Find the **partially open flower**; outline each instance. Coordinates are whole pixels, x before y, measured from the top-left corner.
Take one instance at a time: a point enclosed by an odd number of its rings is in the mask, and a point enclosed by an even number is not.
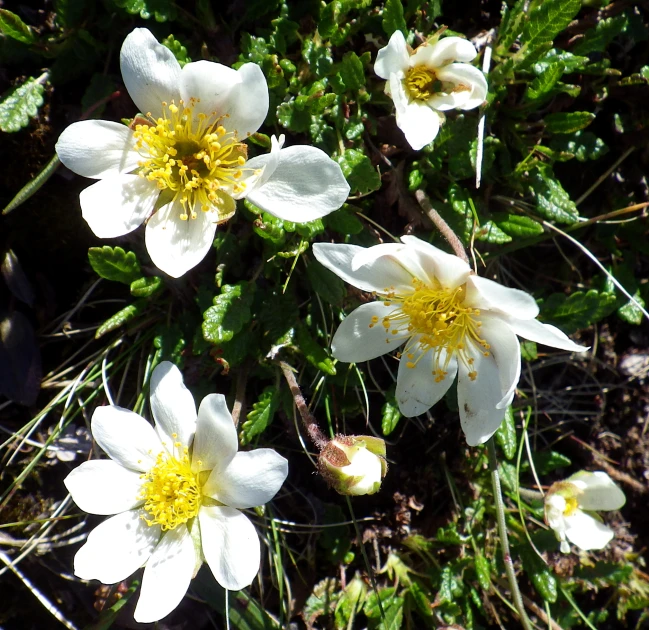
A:
[[[592,511],[607,511],[620,509],[625,503],[626,499],[623,492],[604,471],[593,472],[580,471],[567,479],[553,484],[545,497],[545,520],[560,542],[560,550],[567,554],[570,550],[568,540],[583,550],[593,550],[602,549],[614,537],[614,532],[602,522],[600,518]]]
[[[401,31],[397,30],[392,35],[387,46],[379,50],[374,68],[377,75],[387,80],[386,91],[393,99],[396,110],[396,121],[412,148],[418,150],[434,140],[445,118],[443,112],[455,108],[467,110],[480,106],[487,96],[487,82],[482,72],[467,62],[473,60],[477,53],[472,43],[459,37],[432,38],[413,50],[407,44]]]
[[[342,495],[372,495],[380,490],[381,482],[387,471],[385,442],[380,438],[365,436],[352,436],[338,435],[325,446],[321,451],[318,462],[320,472],[330,486]]]
[[[249,159],[246,141],[263,123],[269,108],[268,88],[263,72],[255,63],[245,63],[237,70],[209,61],[188,62],[182,69],[171,51],[157,41],[147,29],[137,28],[125,38],[120,55],[122,75],[128,92],[141,112],[128,127],[117,122],[90,120],[74,123],[62,133],[55,148],[62,163],[76,173],[99,181],[80,193],[81,212],[94,233],[102,239],[125,235],[146,221],[145,244],[156,267],[177,278],[200,262],[212,245],[217,225],[234,215],[237,200],[246,197],[257,206],[283,220],[301,223],[315,220],[341,207],[350,190],[338,164],[318,148],[307,146],[283,147],[284,137],[272,138],[271,153]]]
[[[134,412],[115,406],[98,407],[93,414],[91,427],[94,439],[110,458],[84,462],[66,477],[65,485],[79,507],[88,513],[111,516],[92,531],[74,559],[74,572],[79,578],[110,584],[120,582],[144,565],[141,592],[134,614],[136,621],[144,623],[159,620],[175,609],[185,594],[192,578],[205,560],[220,585],[231,590],[239,590],[250,584],[258,572],[260,564],[260,545],[255,526],[241,510],[265,504],[276,494],[287,476],[287,460],[270,448],[238,453],[237,433],[223,395],[213,394],[204,397],[197,414],[193,397],[184,385],[178,367],[163,361],[153,372],[151,380],[151,406],[155,422],[154,426]]]

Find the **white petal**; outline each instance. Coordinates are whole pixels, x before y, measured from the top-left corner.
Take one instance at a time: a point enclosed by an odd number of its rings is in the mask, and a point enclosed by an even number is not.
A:
[[[363,291],[385,293],[387,289],[393,287],[398,291],[412,290],[412,274],[407,271],[397,258],[391,255],[376,257],[376,262],[353,269],[353,262],[356,256],[363,255],[367,250],[359,246],[344,244],[322,243],[316,243],[312,245],[313,254],[319,262],[346,282]],[[368,249],[382,248],[386,245],[378,245]],[[393,252],[389,248],[381,251]]]
[[[467,279],[465,304],[479,309],[500,311],[512,317],[524,320],[533,319],[539,314],[539,308],[534,298],[529,294],[521,290],[506,287],[494,281],[474,275]]]
[[[482,353],[476,351],[473,356],[475,362],[471,369],[478,373],[474,381],[468,375],[470,370],[464,363],[460,361],[458,379],[458,401],[461,424],[468,445],[475,446],[486,442],[496,431],[504,418],[505,410],[497,408],[503,397],[500,380],[499,371],[493,356],[484,357]]]
[[[573,515],[564,517],[566,528],[565,533],[568,540],[583,550],[596,550],[604,548],[614,536],[614,532],[608,527],[591,516],[578,509]]]
[[[126,173],[134,170],[138,167],[138,163],[142,158],[134,149],[135,142],[133,136],[133,131],[126,126],[115,122],[95,120],[76,122],[66,128],[62,133],[58,140],[55,148],[59,158],[65,166],[74,172],[85,177],[100,179],[112,174]]]
[[[395,104],[397,126],[402,130],[409,145],[415,150],[419,150],[433,141],[437,135],[442,121],[440,115],[426,104],[415,101],[410,101],[405,93],[401,80],[393,73],[390,77],[390,87],[391,95]]]
[[[225,470],[213,471],[204,488],[204,493],[209,496],[230,507],[244,509],[263,505],[270,501],[280,489],[288,474],[288,461],[272,449],[262,448],[247,452],[238,452]]]
[[[623,492],[605,472],[599,471],[594,472],[580,471],[565,480],[577,486],[581,491],[577,498],[580,507],[586,510],[594,511],[597,510],[617,510],[624,506],[626,498]]]
[[[151,113],[155,119],[162,113],[162,101],[170,102],[179,100],[180,65],[170,50],[157,42],[153,35],[146,28],[135,28],[126,38],[122,46],[120,54],[120,64],[124,83],[131,97],[140,111],[145,114]]]
[[[583,352],[589,349],[587,347],[581,346],[573,342],[561,331],[557,328],[551,325],[542,323],[535,319],[527,320],[523,320],[512,317],[508,319],[508,323],[514,332],[518,335],[526,339],[552,347],[572,352]]]
[[[109,518],[91,531],[86,542],[77,553],[74,559],[74,571],[76,576],[86,580],[96,579],[105,584],[113,584],[125,579],[146,563],[153,551],[160,536],[160,526],[149,526],[141,519],[139,510],[131,510]]]
[[[447,353],[443,348],[439,355],[439,361],[436,360],[434,351],[422,351],[416,338],[409,342],[400,359],[397,380],[396,397],[401,413],[406,417],[414,417],[425,412],[443,397],[454,381],[458,368],[456,358],[451,356],[447,365],[444,369]],[[442,381],[436,382],[433,372],[438,365],[447,372]],[[408,363],[414,363],[414,367],[408,367]]]
[[[468,110],[478,107],[483,104],[486,98],[488,89],[487,82],[483,74],[479,69],[467,64],[457,63],[438,70],[437,77],[440,81],[450,83],[462,89],[451,92],[455,99],[455,103],[451,106],[433,104],[433,106],[443,111],[452,107],[458,107],[464,110]]]
[[[114,175],[100,181],[83,190],[80,194],[80,203],[83,217],[88,223],[92,231],[100,238],[112,238],[126,234],[137,228],[152,213],[160,192],[156,186],[147,180],[136,175]]]
[[[419,266],[427,272],[429,279],[428,284],[434,284],[435,279],[443,288],[454,289],[466,283],[471,273],[471,268],[466,262],[457,256],[448,253],[414,236],[402,236],[400,240],[412,250],[410,254],[413,258],[417,255],[419,262]]]
[[[499,375],[501,391],[501,401],[495,406],[499,409],[507,408],[512,402],[520,377],[521,365],[520,344],[515,334],[505,322],[498,318],[483,314],[479,317],[482,324],[479,333],[482,337],[491,347],[489,351],[494,358]]]
[[[146,472],[154,465],[158,454],[162,451],[162,446],[159,438],[151,424],[134,412],[117,406],[102,406],[96,408],[92,416],[91,427],[94,438],[101,448],[115,461],[126,468],[140,472]]]
[[[399,29],[392,34],[386,47],[382,48],[378,51],[374,67],[375,74],[384,79],[388,79],[390,74],[404,72],[408,67],[409,51],[403,34]]]
[[[192,469],[195,473],[200,471],[213,470],[220,471],[227,467],[237,453],[238,441],[236,429],[224,396],[220,394],[211,394],[203,398],[199,408],[192,457]]]
[[[244,139],[250,134],[256,132],[263,122],[268,112],[269,100],[268,89],[265,77],[259,66],[253,63],[245,63],[237,71],[221,64],[206,61],[200,61],[186,64],[180,73],[180,94],[186,104],[193,98],[198,100],[194,107],[194,115],[202,112],[213,120],[219,117],[226,116],[219,122],[227,131],[236,132],[238,139]]]
[[[204,212],[199,208],[195,209],[197,214],[196,219],[181,220],[180,215],[184,212],[180,203],[170,203],[158,210],[147,223],[145,234],[145,240],[148,253],[156,266],[163,271],[173,277],[178,278],[202,261],[212,245],[217,226],[212,212]]]
[[[254,526],[246,516],[237,510],[229,507],[214,507],[202,507],[198,516],[200,524],[202,545],[205,558],[217,582],[223,587],[229,590],[239,590],[251,584],[260,569],[260,542]]]
[[[404,334],[393,335],[385,329],[381,320],[400,307],[394,305],[388,306],[383,302],[377,301],[361,305],[345,318],[338,327],[331,344],[333,356],[339,361],[358,363],[370,360],[393,350],[403,344],[410,335],[404,329]],[[370,328],[372,317],[377,317],[378,321]]]
[[[127,469],[112,460],[91,460],[83,463],[72,471],[64,480],[65,485],[77,505],[84,511],[92,514],[107,515],[116,514],[134,508],[142,502],[138,497],[142,483],[139,472]]]
[[[269,179],[262,185],[254,187],[246,196],[252,203],[280,219],[302,223],[322,217],[340,208],[347,198],[350,189],[338,164],[322,151],[314,147],[300,145],[282,149],[279,153],[279,163]],[[251,159],[249,166],[258,164]]]
[[[421,63],[433,68],[439,68],[455,61],[466,62],[473,60],[477,56],[477,51],[471,42],[459,37],[450,36],[441,39],[436,43],[432,45],[422,45],[418,47],[411,59],[410,65],[413,66]]]
[[[246,196],[255,188],[263,186],[277,169],[280,161],[280,152],[283,147],[285,140],[285,135],[281,134],[278,139],[275,135],[271,136],[271,152],[250,159],[246,164],[246,171],[253,173],[246,180],[247,188],[241,196],[236,198],[242,198]]]
[[[143,577],[140,596],[134,614],[134,619],[140,623],[148,623],[156,621],[166,616],[177,607],[186,593],[192,578],[196,564],[196,554],[193,541],[187,529],[186,525],[182,524],[174,529],[165,532],[146,565]]]
[[[158,434],[163,443],[170,449],[174,443],[179,442],[184,447],[189,447],[192,438],[196,428],[197,413],[194,400],[190,392],[184,384],[181,372],[174,364],[168,361],[162,361],[153,371],[150,382],[150,403]]]

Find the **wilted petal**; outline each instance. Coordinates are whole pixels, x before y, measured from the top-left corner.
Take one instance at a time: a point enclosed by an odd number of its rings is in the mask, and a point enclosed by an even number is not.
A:
[[[153,551],[160,536],[160,526],[149,526],[141,519],[139,510],[131,510],[109,518],[91,531],[86,542],[74,556],[74,574],[84,580],[96,579],[105,584],[114,584],[125,579],[146,563]]]
[[[134,619],[140,623],[148,623],[156,621],[166,616],[177,607],[186,593],[193,575],[197,563],[194,544],[186,526],[182,524],[174,529],[165,532],[146,565],[143,577],[140,595],[134,614]]]
[[[339,326],[332,341],[332,354],[339,361],[358,363],[372,359],[387,353],[403,344],[410,335],[404,328],[404,333],[393,335],[385,329],[381,322],[383,318],[388,316],[400,307],[394,305],[388,306],[383,302],[378,301],[361,305],[344,319]],[[372,322],[372,317],[378,317],[377,323]]]
[[[565,528],[565,534],[568,540],[583,550],[596,550],[604,548],[614,536],[614,532],[608,527],[593,517],[585,513],[580,510],[576,510],[571,516],[564,517]]]
[[[412,417],[422,414],[443,397],[452,384],[456,376],[458,367],[455,356],[451,356],[445,366],[447,354],[445,348],[440,351],[439,361],[435,362],[435,352],[431,350],[422,350],[416,338],[409,342],[400,359],[397,380],[396,397],[401,413],[406,417]],[[434,372],[438,364],[447,374],[437,383]],[[407,367],[411,363],[415,367]]]
[[[237,453],[238,441],[236,429],[224,396],[220,394],[210,394],[203,399],[199,408],[192,457],[192,469],[194,473],[213,469],[217,473],[228,466]]]
[[[561,331],[557,328],[551,325],[542,323],[535,319],[527,320],[517,319],[512,317],[507,320],[509,325],[516,334],[526,339],[552,347],[573,352],[583,352],[589,349],[587,347],[581,346],[573,342]]]
[[[382,48],[378,51],[374,67],[375,74],[384,79],[388,79],[391,73],[402,73],[408,68],[409,54],[407,44],[403,34],[399,29],[392,34],[386,47]]]
[[[580,471],[566,480],[579,488],[582,492],[576,496],[580,507],[588,511],[602,510],[606,511],[619,509],[624,506],[626,499],[624,493],[605,472],[599,471],[594,472]]]
[[[112,238],[124,235],[139,227],[152,212],[160,192],[156,185],[137,175],[122,174],[108,177],[84,189],[80,194],[80,203],[82,211],[82,215],[95,235],[101,238]]]
[[[286,459],[271,449],[262,448],[247,452],[239,452],[224,470],[213,471],[205,485],[204,490],[205,494],[230,507],[243,509],[263,505],[272,499],[282,486],[288,474],[288,463]]]
[[[171,51],[163,45],[159,44],[150,31],[144,28],[135,28],[126,38],[122,46],[120,54],[120,65],[125,86],[136,105],[143,114],[151,113],[154,119],[162,113],[162,102],[179,101],[180,95],[179,89],[181,68],[179,64]]]
[[[539,308],[534,298],[529,294],[521,290],[506,287],[494,281],[474,275],[467,278],[465,304],[483,310],[494,310],[502,312],[514,318],[525,320],[533,319],[539,314]]]
[[[60,136],[55,147],[58,157],[64,165],[77,174],[94,179],[101,179],[110,175],[115,175],[132,171],[138,167],[138,163],[142,158],[134,149],[135,141],[133,137],[133,131],[125,125],[108,121],[89,120],[75,123],[66,128]]]
[[[230,590],[239,590],[251,584],[260,569],[260,542],[254,526],[246,516],[237,510],[229,507],[201,507],[199,518],[203,551],[206,560],[217,582],[223,587]]]
[[[127,469],[112,460],[94,460],[85,462],[70,472],[64,481],[65,485],[78,507],[87,513],[102,515],[112,515],[134,508],[143,502],[138,498],[142,484],[141,473]]]

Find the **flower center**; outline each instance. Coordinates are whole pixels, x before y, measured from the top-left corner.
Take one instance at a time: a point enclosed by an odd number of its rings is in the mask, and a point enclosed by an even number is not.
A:
[[[159,454],[156,463],[153,468],[141,476],[146,480],[143,485],[139,498],[144,500],[144,509],[152,518],[142,517],[150,527],[155,524],[160,525],[163,531],[174,529],[197,515],[201,502],[201,494],[197,477],[192,473],[189,458],[186,452],[180,460],[163,453]]]
[[[437,78],[435,72],[425,66],[419,65],[408,69],[404,82],[404,86],[407,93],[411,100],[422,101],[427,101],[441,91],[441,83]]]
[[[473,345],[485,356],[489,356],[490,345],[480,336],[479,330],[482,324],[477,318],[480,314],[480,310],[464,305],[466,290],[464,285],[453,289],[433,288],[418,280],[413,278],[414,292],[405,296],[398,296],[392,291],[387,291],[386,307],[399,302],[401,307],[382,319],[382,324],[386,331],[393,335],[404,334],[411,338],[418,336],[418,345],[422,351],[420,358],[426,352],[432,350],[435,354],[433,374],[437,383],[446,378],[449,359],[454,355],[467,366],[469,377],[474,381],[478,374],[474,367],[475,360],[467,350],[467,345]],[[414,341],[409,341],[404,350],[407,368],[414,368],[416,364],[414,360]],[[375,316],[369,327],[378,324],[379,318]],[[443,348],[447,352],[444,361],[440,360]]]
[[[572,497],[564,497],[566,505],[563,511],[563,515],[568,517],[573,515],[577,511],[578,507],[578,502],[576,498]]]
[[[205,212],[216,208],[219,221],[229,218],[234,210],[233,196],[242,194],[246,187],[243,168],[247,159],[247,146],[237,140],[237,136],[219,124],[221,119],[214,114],[208,116],[202,112],[195,115],[193,109],[197,102],[193,98],[187,106],[181,99],[178,104],[162,102],[162,116],[155,121],[149,112],[146,119],[136,119],[134,137],[136,141],[135,147],[144,159],[139,162],[139,175],[156,184],[161,191],[168,191],[171,195],[170,201],[179,201],[182,205],[180,220],[196,219],[198,207]]]

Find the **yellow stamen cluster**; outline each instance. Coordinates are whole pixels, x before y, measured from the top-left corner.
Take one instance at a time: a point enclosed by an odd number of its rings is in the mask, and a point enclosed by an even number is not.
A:
[[[427,101],[441,91],[440,84],[433,70],[422,65],[410,67],[406,74],[404,81],[404,86],[407,93],[411,100],[420,101]]]
[[[163,531],[174,529],[197,515],[201,504],[201,493],[197,477],[192,472],[188,455],[186,449],[180,460],[168,454],[160,454],[153,468],[141,476],[145,480],[139,498],[144,500],[143,508],[151,517],[142,516],[149,526],[156,524],[160,525]],[[176,449],[180,448],[180,444],[176,443]]]
[[[149,113],[146,119],[138,118],[134,128],[135,148],[144,158],[139,164],[139,175],[156,184],[160,190],[171,193],[169,201],[179,201],[182,205],[181,220],[197,218],[196,207],[206,212],[216,207],[220,219],[227,218],[233,210],[233,201],[231,197],[242,193],[247,185],[242,181],[247,155],[247,146],[237,140],[236,134],[227,131],[220,123],[221,119],[214,114],[209,116],[201,112],[195,115],[194,110],[198,101],[193,99],[188,103],[162,103],[162,116],[154,120]]]
[[[569,497],[563,496],[566,503],[566,507],[564,508],[563,515],[566,516],[572,516],[577,510],[579,506],[578,501],[575,497]]]
[[[386,289],[386,307],[398,303],[400,307],[382,319],[381,323],[387,334],[392,336],[399,335],[411,338],[418,337],[418,346],[421,351],[420,358],[426,352],[431,351],[435,353],[433,374],[436,382],[442,381],[447,375],[448,364],[451,356],[455,355],[469,370],[468,375],[474,381],[478,374],[474,367],[475,360],[467,348],[471,346],[474,353],[476,349],[488,357],[490,346],[480,335],[481,322],[477,319],[481,311],[464,304],[466,289],[462,286],[452,289],[430,287],[417,279],[413,279],[413,292],[406,295],[398,295],[392,290]],[[406,366],[413,369],[416,365],[414,341],[410,341],[404,349],[401,360],[406,360]],[[379,317],[373,317],[369,327],[376,326],[379,322]],[[446,356],[442,362],[442,350],[446,350]]]

